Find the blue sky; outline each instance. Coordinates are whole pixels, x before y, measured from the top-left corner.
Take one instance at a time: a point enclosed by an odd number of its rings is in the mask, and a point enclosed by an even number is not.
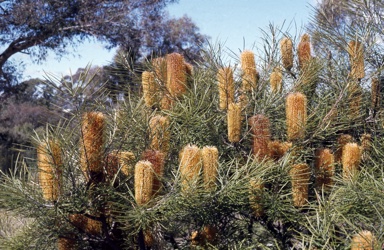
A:
[[[301,32],[302,27],[308,23],[312,9],[311,5],[315,5],[317,0],[179,0],[179,4],[173,4],[168,7],[171,16],[176,17],[180,17],[186,14],[196,23],[202,33],[210,36],[213,44],[216,41],[223,42],[228,49],[237,52],[241,49],[252,49],[254,43],[258,46],[262,34],[260,29],[266,30],[270,22],[271,23],[280,27],[286,21],[285,28],[290,23],[295,22],[291,26],[291,32]],[[109,51],[103,48],[103,44],[92,42],[87,42],[72,50],[59,61],[53,53],[49,55],[47,61],[38,65],[34,64],[29,60],[27,55],[19,55],[14,59],[25,61],[25,78],[34,77],[42,77],[45,75],[44,71],[58,76],[68,74],[71,70],[74,74],[78,67],[85,67],[89,62],[93,65],[104,65],[111,61],[115,50]]]

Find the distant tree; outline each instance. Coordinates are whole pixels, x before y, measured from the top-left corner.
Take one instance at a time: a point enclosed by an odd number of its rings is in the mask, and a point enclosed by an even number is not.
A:
[[[109,48],[120,45],[131,49],[137,58],[148,52],[152,52],[159,42],[165,43],[169,37],[169,30],[175,30],[171,27],[177,24],[187,25],[181,33],[180,37],[172,41],[179,50],[194,52],[196,49],[191,49],[203,36],[197,33],[199,29],[187,18],[182,18],[180,23],[165,16],[164,8],[167,4],[176,2],[176,0],[93,0],[2,0],[0,4],[0,45],[3,49],[0,53],[0,88],[6,93],[12,92],[14,72],[9,60],[15,53],[25,53],[30,55],[32,59],[38,62],[46,58],[48,51],[53,51],[59,56],[64,55],[68,46],[75,46],[86,39],[93,38],[107,43]],[[154,42],[153,38],[158,36],[159,41]],[[187,32],[193,32],[190,37]]]

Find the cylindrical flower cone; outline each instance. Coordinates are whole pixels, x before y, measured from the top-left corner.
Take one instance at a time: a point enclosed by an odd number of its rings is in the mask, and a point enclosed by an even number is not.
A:
[[[262,203],[261,204],[263,190],[264,188],[264,184],[262,180],[260,179],[251,179],[250,182],[250,196],[249,198],[251,207],[253,211],[255,217],[259,217],[263,216],[264,213]]]
[[[270,77],[270,81],[271,89],[273,93],[277,93],[281,92],[282,88],[282,82],[283,76],[280,68],[275,68],[271,74]]]
[[[63,237],[59,237],[58,240],[57,245],[57,249],[60,250],[74,250],[78,249],[76,245],[76,241],[74,239]]]
[[[184,59],[182,55],[177,53],[171,53],[173,54],[169,54],[166,56],[167,64],[167,88],[169,92],[172,97],[179,97],[185,93],[187,89],[186,83],[187,77],[185,67]]]
[[[358,41],[350,41],[348,44],[347,50],[350,58],[351,69],[350,76],[354,79],[360,79],[364,77],[365,76],[364,63],[364,49],[362,43]]]
[[[305,95],[298,92],[288,94],[286,101],[286,114],[287,132],[289,141],[303,139],[305,135],[305,129],[307,121],[307,100]]]
[[[145,205],[151,200],[153,191],[153,181],[154,177],[153,166],[151,162],[147,161],[139,161],[135,166],[134,184],[135,198],[136,201],[138,205]]]
[[[341,162],[343,149],[346,144],[351,142],[353,141],[353,137],[351,135],[345,134],[343,134],[339,136],[337,140],[337,145],[335,153],[335,162],[339,163]]]
[[[310,38],[308,34],[304,34],[301,38],[301,39],[298,46],[298,52],[299,66],[300,70],[302,70],[307,66],[311,59],[311,51]]]
[[[353,236],[351,244],[351,250],[372,250],[379,249],[379,246],[377,242],[376,238],[370,231],[364,230]]]
[[[54,141],[50,141],[47,143],[41,143],[37,148],[37,159],[39,182],[43,192],[43,196],[45,200],[50,201],[57,201],[60,194],[60,190],[62,187],[62,159],[60,146]]]
[[[371,84],[371,107],[374,112],[377,112],[378,110],[381,106],[381,91],[380,82],[378,78],[376,77],[372,79]]]
[[[249,118],[249,124],[253,138],[253,145],[252,152],[255,157],[259,160],[262,160],[269,156],[269,150],[268,145],[270,141],[271,134],[270,133],[270,124],[269,120],[266,116],[259,114],[260,115],[256,115]]]
[[[159,115],[155,115],[157,116],[152,117],[149,122],[150,134],[150,148],[154,150],[158,150],[165,153],[165,154],[168,153],[169,149],[170,133],[169,128],[170,130],[170,123],[169,118],[164,116]]]
[[[335,162],[334,156],[331,151],[331,150],[323,148],[324,149],[320,149],[316,150],[315,157],[315,168],[316,180],[315,184],[317,188],[321,189],[322,187],[327,188],[332,186],[333,184],[333,178],[335,170],[334,162]]]
[[[170,110],[172,108],[175,101],[174,97],[170,96],[170,94],[167,90],[165,94],[164,92],[163,95],[160,101],[160,108],[163,110]]]
[[[244,92],[248,92],[253,90],[256,88],[258,79],[258,74],[256,68],[255,57],[253,52],[251,51],[246,50],[241,53],[241,66],[243,75],[242,76],[242,91]]]
[[[81,167],[84,174],[86,178],[95,181],[101,181],[103,169],[103,165],[104,143],[105,118],[103,114],[99,112],[87,112],[82,116],[81,131],[82,137],[80,149],[81,153]]]
[[[294,59],[293,52],[293,44],[291,39],[287,37],[284,37],[280,42],[280,49],[283,67],[287,70],[290,71],[293,66],[293,57]]]
[[[228,134],[228,140],[233,143],[238,142],[240,141],[241,133],[241,104],[231,103],[228,108],[227,118]]]
[[[350,111],[350,119],[353,121],[358,118],[359,118],[361,112],[362,98],[362,90],[358,83],[356,82],[354,83],[353,83],[349,90],[349,97],[348,99]]]
[[[88,234],[95,235],[100,235],[102,232],[102,222],[95,219],[90,218],[82,214],[73,214],[69,216],[69,220],[73,226],[83,231]]]
[[[164,174],[164,170],[165,156],[161,151],[156,150],[152,150],[148,149],[150,150],[145,150],[142,155],[142,160],[143,160],[151,162],[153,169],[154,173],[153,184],[153,191],[152,196],[156,195],[160,190],[162,186],[161,181],[162,178]]]
[[[355,143],[348,143],[343,147],[342,158],[343,174],[343,178],[344,180],[348,180],[355,177],[357,174],[359,170],[359,166],[361,159],[361,154],[360,147]]]
[[[202,165],[201,153],[199,148],[197,146],[193,145],[186,145],[180,153],[179,160],[180,171],[182,183],[182,191],[186,191],[197,183],[200,171],[201,171]]]
[[[225,110],[227,109],[229,104],[234,102],[235,96],[235,88],[233,76],[233,72],[232,68],[228,67],[224,67],[224,68],[219,69],[217,76],[219,92],[219,106],[221,110]]]
[[[217,235],[218,231],[216,227],[209,225],[205,226],[204,227],[201,234],[203,239],[204,239],[206,243],[214,243],[217,237]]]
[[[272,141],[271,140],[268,144],[268,148],[270,157],[276,161],[282,158],[288,150],[292,147],[292,143],[288,142]]]
[[[160,92],[159,85],[156,83],[155,78],[155,74],[152,72],[144,71],[142,74],[142,84],[144,100],[147,107],[151,107],[157,103],[158,103],[158,95]]]
[[[216,147],[212,146],[206,146],[202,148],[201,153],[202,160],[203,166],[204,184],[206,188],[206,189],[211,190],[215,188],[218,175],[218,150]]]
[[[121,170],[120,170],[123,175],[128,176],[132,175],[134,171],[133,172],[134,166],[135,156],[132,152],[126,151],[122,151],[120,152],[119,153],[119,163],[121,167]]]
[[[155,78],[159,83],[161,85],[165,86],[167,81],[167,62],[165,58],[161,57],[160,57],[152,60],[152,64],[155,76]]]
[[[308,165],[306,164],[297,164],[292,167],[292,168],[289,173],[291,177],[292,188],[293,202],[294,206],[297,207],[302,207],[306,205],[308,200],[309,181],[310,179],[310,169]]]

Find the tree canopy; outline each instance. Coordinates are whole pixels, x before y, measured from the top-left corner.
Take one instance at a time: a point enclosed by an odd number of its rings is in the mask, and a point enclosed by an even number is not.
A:
[[[177,2],[173,0],[152,0],[148,1],[138,0],[47,0],[2,0],[0,4],[0,49],[0,79],[2,91],[7,92],[11,88],[15,74],[13,65],[8,61],[15,53],[26,53],[36,62],[46,59],[47,53],[52,50],[59,56],[65,54],[68,47],[73,46],[86,39],[93,38],[107,43],[109,48],[120,46],[131,49],[137,58],[151,53],[168,52],[172,49],[188,54],[195,53],[197,45],[205,39],[196,26],[189,18],[172,19],[167,16],[164,8],[167,4]],[[187,28],[177,29],[181,26]]]

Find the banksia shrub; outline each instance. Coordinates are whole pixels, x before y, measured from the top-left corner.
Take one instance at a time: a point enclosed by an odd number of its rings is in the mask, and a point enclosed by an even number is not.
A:
[[[360,79],[364,77],[365,76],[364,63],[364,49],[362,43],[358,41],[351,41],[348,43],[347,50],[349,55],[351,67],[350,75],[352,79]]]
[[[227,109],[229,104],[233,103],[235,98],[235,88],[232,68],[228,67],[220,68],[217,74],[218,87],[219,91],[219,106],[221,110],[225,110]]]
[[[271,134],[270,133],[270,124],[269,120],[266,116],[259,114],[260,115],[255,115],[249,118],[248,122],[251,129],[251,131],[253,142],[252,152],[255,157],[259,160],[263,160],[264,158],[269,156],[269,149],[268,145],[270,141]]]
[[[241,53],[241,59],[242,79],[242,91],[245,92],[251,91],[256,88],[258,79],[258,74],[256,68],[255,57],[253,52],[251,51],[246,50]]]
[[[297,164],[293,166],[292,167],[289,173],[291,178],[292,189],[293,203],[295,207],[302,207],[306,205],[308,201],[309,179],[310,181],[310,169],[308,165],[303,163],[301,164]]]
[[[240,141],[241,133],[241,105],[238,103],[231,103],[228,108],[227,118],[228,136],[228,140],[233,143],[238,142]]]
[[[293,57],[294,59],[293,52],[293,44],[291,39],[287,37],[284,37],[280,42],[280,50],[282,62],[283,67],[287,70],[290,71],[293,66]]]
[[[47,143],[41,143],[37,148],[37,159],[38,171],[39,183],[42,190],[44,199],[48,201],[57,201],[60,194],[60,190],[62,185],[62,159],[60,146],[55,142],[51,140]]]
[[[334,155],[332,153],[330,149],[323,148],[321,149],[316,150],[315,155],[315,170],[316,180],[315,184],[317,188],[321,189],[322,187],[327,188],[333,185],[333,178],[335,170],[334,162],[335,163]]]
[[[210,190],[215,188],[218,175],[218,150],[216,147],[212,146],[206,146],[201,149],[201,154],[203,166],[203,168],[204,184],[207,189]]]
[[[302,35],[302,36],[298,46],[297,52],[298,54],[299,68],[302,70],[306,67],[311,59],[311,53],[310,36],[307,34]]]
[[[343,148],[342,157],[343,175],[343,179],[346,180],[355,177],[359,170],[359,166],[361,159],[361,151],[359,146],[355,143],[347,143]]]
[[[167,66],[167,88],[169,92],[172,97],[179,97],[185,93],[187,89],[186,83],[187,85],[187,78],[184,59],[182,55],[177,53],[171,53],[173,54],[169,54],[166,56]]]
[[[351,135],[347,134],[343,134],[338,137],[337,142],[335,156],[335,162],[341,163],[339,162],[341,162],[344,146],[348,143],[352,142],[353,141],[353,137]]]
[[[159,90],[158,85],[155,80],[155,76],[153,72],[144,71],[142,74],[142,83],[143,93],[144,99],[146,106],[151,107],[157,103],[158,101],[157,95],[160,93],[160,88]]]
[[[145,150],[142,155],[142,160],[148,161],[152,164],[153,172],[154,170],[153,185],[153,195],[157,194],[160,190],[162,185],[161,182],[162,176],[163,178],[164,171],[165,155],[161,151],[155,150]]]
[[[151,162],[147,161],[138,161],[135,166],[134,181],[134,185],[135,199],[137,204],[140,205],[145,205],[151,200],[153,191],[153,181],[154,177],[153,166]]]
[[[364,230],[353,236],[351,244],[351,250],[372,250],[379,249],[376,238],[375,237],[370,231]]]
[[[307,121],[307,100],[305,95],[299,92],[298,92],[288,94],[286,101],[286,116],[287,130],[288,140],[296,140],[303,139],[305,135],[305,129]]]
[[[288,142],[272,141],[271,140],[268,144],[268,149],[270,158],[277,161],[277,160],[281,159],[292,146],[292,143]]]
[[[150,148],[154,150],[158,150],[165,153],[165,154],[169,151],[170,131],[170,123],[169,118],[164,116],[159,115],[155,115],[157,116],[152,117],[149,122],[150,134]]]
[[[280,68],[276,67],[272,72],[270,76],[270,83],[272,92],[275,93],[281,92],[282,88],[282,84],[283,76]]]
[[[99,112],[88,112],[83,115],[81,125],[81,135],[82,135],[80,148],[81,156],[81,168],[84,174],[87,179],[96,180],[100,181],[101,176],[102,178],[103,166],[102,162],[103,162],[104,147],[105,139],[104,141],[105,118],[103,114]]]
[[[259,217],[263,216],[264,213],[262,203],[262,195],[264,187],[264,184],[262,180],[260,179],[251,179],[250,182],[250,198],[249,196],[250,204],[251,208],[255,217]]]
[[[188,145],[184,147],[180,153],[179,158],[179,164],[181,180],[182,190],[185,191],[189,189],[189,188],[197,183],[200,171],[201,171],[202,165],[201,153],[199,148],[197,146],[193,145]]]

